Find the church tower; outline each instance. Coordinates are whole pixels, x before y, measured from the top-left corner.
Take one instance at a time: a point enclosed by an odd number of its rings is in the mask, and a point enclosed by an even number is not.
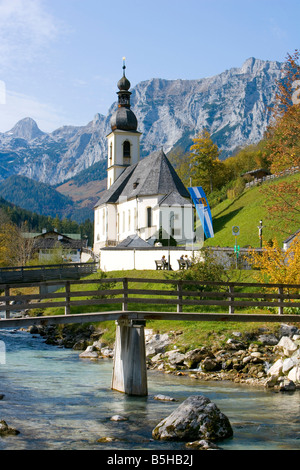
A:
[[[138,162],[140,158],[140,137],[141,133],[137,131],[138,122],[135,115],[130,108],[130,97],[131,93],[129,90],[131,85],[125,74],[125,58],[123,58],[123,75],[117,85],[119,89],[118,96],[118,107],[116,111],[112,116],[110,121],[112,132],[107,136],[108,146],[108,157],[107,180],[107,190],[127,167]]]

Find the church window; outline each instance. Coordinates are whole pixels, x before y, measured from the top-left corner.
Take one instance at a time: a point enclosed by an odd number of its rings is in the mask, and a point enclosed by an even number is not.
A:
[[[137,210],[138,209],[134,208],[134,230],[138,229],[137,228]]]
[[[113,165],[112,164],[113,147],[112,143],[111,142],[110,144],[109,151],[109,166]]]
[[[174,226],[175,215],[173,211],[171,211],[170,214],[170,235],[173,236],[174,236],[175,233]]]
[[[105,209],[103,209],[102,214],[102,233],[104,236],[105,232]]]
[[[151,207],[147,207],[147,227],[152,227],[152,209]]]
[[[131,229],[131,212],[129,209],[128,214],[128,231],[132,230]]]
[[[131,156],[131,145],[129,141],[127,139],[123,144],[123,164],[130,164]]]

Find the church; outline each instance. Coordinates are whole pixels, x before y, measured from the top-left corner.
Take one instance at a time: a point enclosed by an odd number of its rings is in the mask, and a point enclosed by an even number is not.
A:
[[[159,245],[161,239],[172,239],[174,243],[183,247],[193,239],[194,215],[194,207],[189,194],[164,152],[160,149],[141,159],[140,154],[140,135],[137,119],[131,108],[130,99],[130,83],[125,74],[126,67],[124,62],[123,67],[123,75],[118,84],[118,108],[110,119],[111,131],[107,137],[108,150],[107,163],[107,188],[94,208],[94,251],[97,255],[104,247],[115,247],[129,245],[148,248]]]

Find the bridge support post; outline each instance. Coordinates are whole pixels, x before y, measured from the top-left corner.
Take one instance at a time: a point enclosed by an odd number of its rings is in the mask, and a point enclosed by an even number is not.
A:
[[[121,320],[116,322],[116,339],[112,383],[112,389],[131,395],[138,396],[148,396],[147,379],[147,375],[144,331],[145,321],[131,320]]]

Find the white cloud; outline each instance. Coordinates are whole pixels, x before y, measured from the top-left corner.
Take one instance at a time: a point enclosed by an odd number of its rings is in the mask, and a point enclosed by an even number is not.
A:
[[[60,27],[59,22],[50,14],[46,10],[42,0],[0,0],[0,66],[3,68],[14,68],[14,65],[18,65],[20,61],[25,62],[32,61],[42,50],[46,46],[55,39],[58,35]]]

